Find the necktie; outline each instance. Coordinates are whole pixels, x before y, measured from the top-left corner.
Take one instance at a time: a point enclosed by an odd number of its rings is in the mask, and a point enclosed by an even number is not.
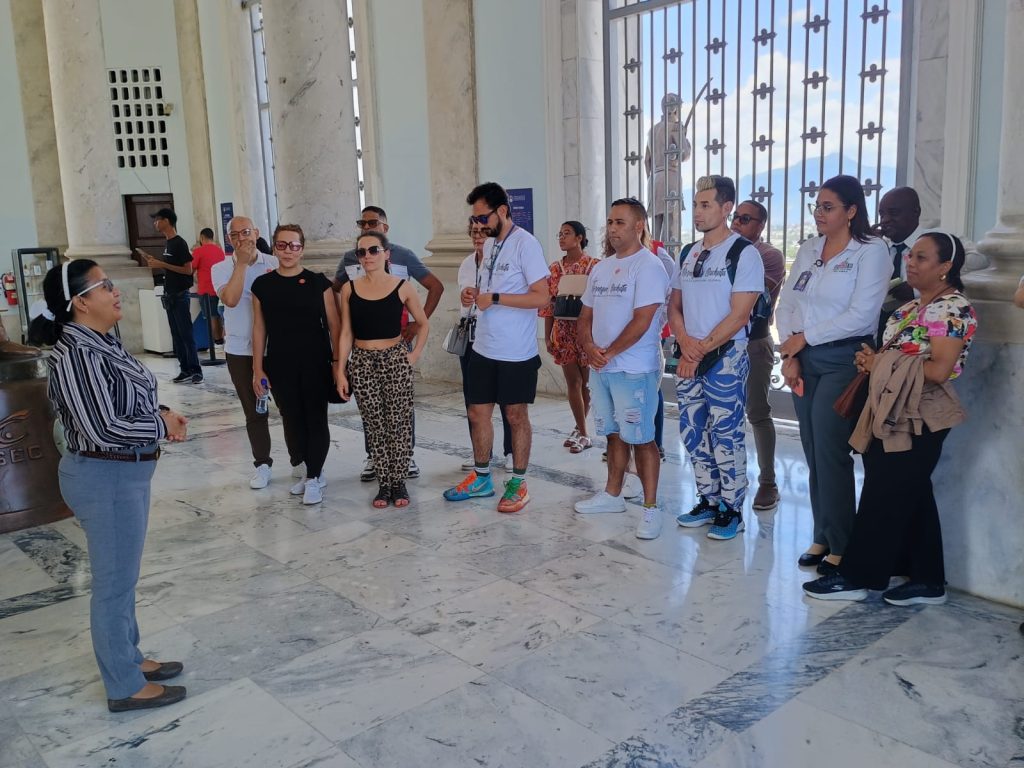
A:
[[[902,277],[902,253],[907,249],[907,245],[904,243],[898,243],[893,246],[894,250],[892,279],[896,279]]]

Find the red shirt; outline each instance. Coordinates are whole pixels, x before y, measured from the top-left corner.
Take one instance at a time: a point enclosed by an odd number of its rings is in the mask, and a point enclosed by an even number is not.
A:
[[[208,243],[199,246],[192,252],[194,269],[197,277],[197,293],[201,295],[216,295],[211,278],[211,267],[225,259],[225,253],[217,243]]]

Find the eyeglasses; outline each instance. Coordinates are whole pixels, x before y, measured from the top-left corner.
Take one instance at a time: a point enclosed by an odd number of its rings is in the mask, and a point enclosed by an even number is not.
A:
[[[248,237],[255,231],[251,228],[245,228],[237,231],[229,231],[228,236],[230,240],[236,240],[242,237]]]
[[[274,246],[275,250],[282,251],[290,251],[294,253],[301,251],[304,247],[301,242],[275,241]]]
[[[695,279],[701,277],[705,263],[711,255],[711,250],[705,249],[700,252],[694,264],[692,274]]]
[[[469,231],[469,237],[488,237],[487,231],[482,228],[471,228]]]
[[[383,223],[381,219],[361,219],[356,221],[357,227],[361,229],[375,229]]]
[[[363,258],[367,256],[367,254],[376,256],[380,253],[388,250],[382,246],[375,245],[367,248],[357,248],[355,251],[357,258]]]
[[[738,221],[740,224],[745,226],[752,222],[762,222],[763,219],[747,214],[738,215],[734,213],[731,217],[731,221],[736,222]]]
[[[98,287],[103,287],[108,293],[113,293],[115,287],[113,281],[108,278],[106,278],[88,286],[78,293],[74,295],[67,305],[67,310],[70,310],[74,298],[81,297]]]
[[[808,203],[808,209],[812,215],[812,216],[821,213],[828,215],[835,210],[842,209],[846,210],[847,206],[841,205],[837,206],[829,203],[821,204]]]
[[[492,209],[489,213],[482,215],[470,215],[469,220],[470,224],[476,224],[485,225],[489,222],[490,217],[496,213],[496,209]]]

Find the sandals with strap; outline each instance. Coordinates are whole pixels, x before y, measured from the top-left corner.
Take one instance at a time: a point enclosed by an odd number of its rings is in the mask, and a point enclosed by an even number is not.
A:
[[[585,450],[591,448],[593,444],[592,441],[588,436],[580,435],[569,448],[571,454],[577,454],[581,453]]]
[[[398,482],[392,486],[391,491],[392,499],[395,507],[407,507],[410,503],[410,499],[405,482]]]
[[[563,447],[570,448],[576,443],[581,434],[578,428],[574,428],[573,430],[563,443]]]
[[[372,506],[376,508],[385,508],[391,503],[392,499],[391,488],[381,485],[378,491],[372,502]]]

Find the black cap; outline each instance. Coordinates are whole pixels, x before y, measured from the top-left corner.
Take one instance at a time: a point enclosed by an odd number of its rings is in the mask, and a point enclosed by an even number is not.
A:
[[[163,218],[169,221],[172,226],[176,226],[177,216],[173,210],[168,208],[162,208],[150,215],[151,219]]]

